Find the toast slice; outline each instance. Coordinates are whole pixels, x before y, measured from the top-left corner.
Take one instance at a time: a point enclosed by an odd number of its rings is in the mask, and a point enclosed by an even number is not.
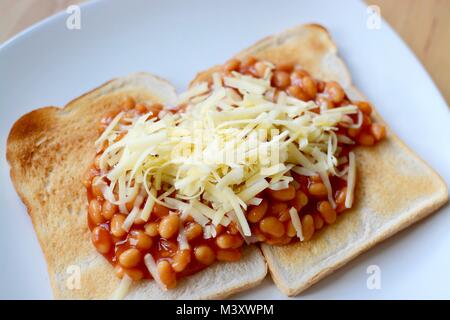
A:
[[[93,162],[96,153],[94,143],[98,136],[97,126],[99,121],[106,113],[119,109],[121,102],[128,97],[133,97],[138,102],[157,102],[174,106],[177,98],[175,90],[168,82],[149,74],[140,73],[113,80],[69,103],[64,108],[50,107],[42,108],[26,114],[15,123],[9,135],[7,143],[7,159],[11,168],[11,178],[18,193],[28,210],[46,259],[55,298],[62,299],[104,299],[110,297],[120,282],[115,275],[114,269],[104,257],[97,252],[91,242],[87,221],[87,195],[82,182],[84,174]],[[171,299],[176,298],[191,299],[221,298],[254,286],[263,280],[267,272],[267,265],[258,247],[253,246],[246,249],[241,260],[235,263],[217,263],[194,275],[180,281],[176,289],[163,291],[152,281],[144,280],[132,286],[127,298],[142,299]],[[80,277],[79,289],[74,280],[78,273]]]
[[[311,241],[284,246],[262,245],[262,250],[267,261],[273,279],[282,292],[289,296],[296,295],[374,245],[435,211],[448,201],[448,189],[441,177],[405,145],[392,131],[387,128],[387,139],[371,148],[356,148],[358,179],[356,187],[354,206],[339,217],[336,223],[323,229],[313,237]],[[276,35],[264,39],[238,54],[235,58],[242,58],[250,55],[262,60],[266,60],[276,64],[285,63],[294,63],[299,64],[317,78],[324,80],[334,80],[339,82],[352,100],[366,100],[360,92],[353,86],[349,72],[344,63],[337,54],[337,48],[326,29],[319,25],[311,24],[299,26]],[[190,85],[208,79],[219,67],[213,67],[207,71],[199,73]],[[379,123],[384,122],[375,110],[374,116]]]

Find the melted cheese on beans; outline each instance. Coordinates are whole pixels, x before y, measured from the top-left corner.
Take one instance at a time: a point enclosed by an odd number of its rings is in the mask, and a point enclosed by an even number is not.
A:
[[[320,175],[327,189],[330,203],[334,204],[329,175],[337,175],[355,180],[355,158],[351,153],[348,172],[339,172],[337,125],[343,123],[347,126],[358,127],[361,123],[353,123],[349,115],[360,113],[358,106],[350,105],[329,109],[322,105],[318,106],[313,101],[305,102],[275,90],[271,85],[273,65],[266,63],[267,69],[263,78],[256,78],[235,72],[227,75],[215,74],[211,85],[205,82],[196,85],[180,96],[180,103],[187,106],[184,113],[161,112],[157,118],[150,113],[133,119],[124,119],[124,113],[118,113],[96,143],[98,150],[104,150],[99,160],[101,175],[105,182],[101,187],[105,198],[120,207],[121,211],[130,215],[126,227],[130,227],[137,218],[148,220],[154,204],[158,203],[180,212],[182,219],[190,215],[205,228],[205,238],[211,237],[207,228],[211,223],[227,225],[231,220],[235,220],[244,236],[251,236],[251,230],[244,214],[247,206],[256,203],[258,194],[267,188],[274,190],[283,190],[292,181],[291,170],[305,176]],[[128,212],[125,203],[137,200],[142,202],[144,197],[146,201]],[[348,181],[347,199],[352,199],[354,181]],[[301,236],[301,225],[295,224],[297,232]],[[351,200],[347,200],[346,207],[351,206]],[[125,131],[125,137],[117,138]],[[349,138],[344,143],[353,143]]]

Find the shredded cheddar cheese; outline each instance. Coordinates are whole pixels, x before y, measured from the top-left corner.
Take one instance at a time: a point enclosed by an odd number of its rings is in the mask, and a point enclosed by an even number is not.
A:
[[[213,75],[212,84],[202,82],[181,95],[178,102],[187,105],[184,113],[161,112],[159,118],[150,113],[122,122],[123,113],[118,113],[95,144],[99,150],[108,143],[99,160],[101,177],[109,182],[102,185],[104,198],[120,207],[121,212],[128,215],[122,228],[129,230],[137,218],[148,220],[155,202],[174,210],[178,210],[183,220],[189,215],[204,228],[205,238],[213,237],[215,232],[211,225],[227,225],[234,220],[245,237],[251,236],[251,231],[244,213],[248,205],[258,205],[263,200],[257,196],[265,189],[280,190],[287,188],[292,181],[291,171],[307,176],[319,174],[327,190],[329,203],[335,208],[329,175],[348,176],[348,184],[345,206],[349,208],[352,204],[355,179],[355,154],[350,152],[348,172],[339,172],[338,165],[347,159],[338,159],[339,149],[338,143],[354,144],[350,138],[337,134],[339,123],[354,128],[361,126],[362,116],[357,106],[351,105],[329,109],[323,105],[319,106],[312,101],[305,102],[280,92],[274,101],[274,89],[271,84],[273,65],[268,63],[264,78],[256,78],[235,72],[223,77],[218,74]],[[289,212],[299,239],[303,239],[300,221],[296,210],[292,208]],[[181,248],[189,247],[181,231],[178,240]],[[144,261],[154,270],[154,262],[147,256]],[[358,123],[352,123],[351,114],[358,114]],[[130,213],[126,208],[129,201],[135,204]],[[119,141],[117,137],[125,130],[126,134]]]

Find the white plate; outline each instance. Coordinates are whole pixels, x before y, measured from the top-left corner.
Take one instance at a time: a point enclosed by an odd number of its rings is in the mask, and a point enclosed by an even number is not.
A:
[[[5,142],[12,123],[25,113],[40,106],[53,105],[61,106],[72,99],[112,78],[137,71],[150,71],[172,81],[181,91],[196,72],[223,61],[263,37],[302,23],[313,22],[321,23],[329,29],[337,43],[341,54],[349,66],[356,84],[376,106],[395,132],[450,183],[450,116],[449,109],[430,78],[407,47],[386,23],[382,22],[380,30],[368,29],[366,23],[369,15],[364,4],[358,1],[273,1],[269,0],[247,1],[234,0],[220,1],[195,0],[191,1],[143,0],[127,1],[112,0],[89,3],[81,7],[81,30],[70,30],[66,28],[67,13],[63,12],[27,30],[0,47],[0,135],[1,139],[0,246],[0,298],[52,298],[45,262],[30,220],[10,181],[5,155]],[[446,206],[435,214],[364,254],[302,294],[298,298],[450,298],[450,208]],[[268,278],[262,286],[237,296],[239,298],[284,298]],[[369,290],[366,285],[368,265],[378,265],[381,270],[381,290]]]

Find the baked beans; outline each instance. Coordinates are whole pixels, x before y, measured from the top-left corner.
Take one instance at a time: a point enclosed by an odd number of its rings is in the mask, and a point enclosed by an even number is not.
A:
[[[285,232],[285,228],[281,221],[275,217],[271,216],[263,219],[259,222],[259,227],[261,231],[269,235],[277,238],[283,236]]]
[[[138,249],[134,248],[130,248],[121,253],[119,257],[119,261],[120,265],[126,268],[130,268],[134,267],[138,265],[141,259],[141,253]]]
[[[161,281],[166,287],[168,289],[174,288],[176,285],[176,275],[170,263],[166,260],[162,260],[158,262],[157,266],[157,270]]]
[[[118,207],[107,200],[106,199],[103,203],[102,208],[102,216],[103,216],[105,220],[111,220],[114,214],[117,213],[118,209]]]
[[[105,228],[101,226],[98,226],[93,229],[92,234],[92,241],[97,250],[98,251],[103,254],[107,254],[111,249],[112,247],[112,243],[111,238],[109,232]]]
[[[96,249],[114,265],[116,274],[120,279],[125,274],[135,281],[152,277],[144,264],[143,257],[150,252],[156,262],[157,271],[162,282],[168,289],[176,286],[177,279],[199,271],[217,261],[233,262],[241,258],[241,249],[244,244],[244,240],[236,223],[232,222],[225,226],[220,224],[215,226],[215,233],[208,240],[204,236],[204,228],[190,215],[185,215],[182,219],[179,212],[171,212],[166,206],[155,202],[147,222],[138,216],[129,230],[123,229],[127,215],[116,205],[104,199],[99,164],[101,153],[109,146],[106,141],[94,158],[92,166],[83,178],[83,182],[88,194],[88,224],[91,231],[91,239]],[[345,203],[347,188],[346,179],[335,176],[329,176],[333,198],[337,206],[333,207],[328,198],[328,189],[319,175],[305,176],[290,172],[295,181],[283,190],[266,189],[256,196],[263,199],[259,205],[249,205],[245,213],[250,228],[257,241],[273,245],[285,245],[297,240],[297,231],[291,219],[290,208],[295,208],[300,219],[304,241],[314,239],[316,233],[326,225],[336,223],[337,214],[346,210]],[[381,124],[374,122],[371,117],[373,108],[370,103],[363,101],[351,102],[338,82],[316,80],[311,74],[295,65],[289,64],[277,65],[272,71],[271,83],[275,99],[281,91],[302,101],[313,101],[322,108],[333,108],[350,104],[356,105],[361,113],[362,125],[358,128],[350,128],[338,125],[338,134],[345,135],[355,141],[356,145],[371,146],[386,137],[386,128]],[[225,63],[220,71],[224,74],[229,74],[234,71],[259,78],[266,77],[269,65],[252,57],[241,59],[232,59]],[[157,118],[164,107],[159,103],[150,104],[128,97],[120,101],[120,109],[124,111],[126,116],[121,119],[123,124],[130,124],[128,119],[151,112]],[[100,121],[99,132],[103,132],[117,114],[109,113]],[[352,146],[340,144],[341,152],[340,156],[346,157]],[[136,200],[136,195],[125,204],[128,213],[132,210]],[[183,231],[188,246],[180,248],[180,235]],[[358,120],[358,115],[353,113],[350,117],[355,124]],[[127,132],[120,132],[115,141],[122,139]],[[179,105],[176,112],[183,112],[186,105]],[[320,108],[315,108],[311,112],[320,112]],[[343,170],[345,163],[338,169]]]
[[[263,200],[260,204],[256,206],[252,206],[249,210],[247,214],[247,220],[252,223],[256,223],[260,221],[263,218],[267,211],[268,207],[268,202],[267,200]]]
[[[336,220],[336,212],[328,201],[321,201],[317,204],[317,208],[323,219],[327,224],[331,224],[335,222]]]
[[[172,215],[165,216],[162,218],[159,224],[158,230],[161,237],[164,238],[168,239],[172,237],[178,233],[180,221],[179,216],[175,214],[170,214]]]
[[[199,237],[203,234],[203,229],[200,224],[193,222],[190,222],[185,230],[185,235],[188,241],[191,241]]]
[[[172,268],[175,272],[182,272],[187,266],[190,263],[191,259],[191,255],[190,250],[178,250],[173,257]]]
[[[89,213],[90,220],[96,225],[98,225],[105,222],[104,218],[102,214],[102,205],[99,200],[93,199],[89,202],[88,214]]]
[[[150,222],[152,223],[147,223],[144,228],[145,228],[145,233],[151,237],[156,237],[159,233],[158,228],[158,223],[154,222]]]
[[[272,85],[277,88],[281,90],[283,90],[287,88],[290,84],[290,77],[288,72],[284,71],[276,71],[273,73],[272,80]]]
[[[337,104],[341,102],[345,97],[345,93],[341,86],[337,82],[333,81],[329,82],[325,85],[325,92],[328,96],[332,102]]]
[[[122,227],[124,222],[126,218],[126,216],[122,214],[116,214],[112,217],[111,222],[111,231],[112,235],[118,238],[125,236],[126,232]]]

